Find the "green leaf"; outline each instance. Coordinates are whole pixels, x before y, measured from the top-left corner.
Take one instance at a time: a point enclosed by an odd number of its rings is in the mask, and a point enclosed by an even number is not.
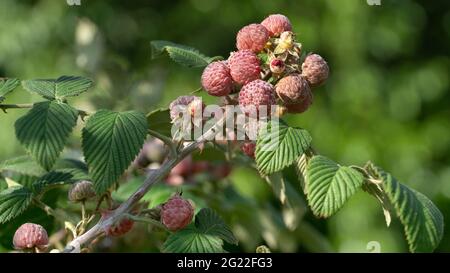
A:
[[[270,121],[260,132],[257,141],[255,156],[256,158],[256,163],[260,172],[265,175],[268,175],[281,170],[292,164],[310,147],[311,137],[307,131],[299,128],[288,127],[288,126],[280,122]]]
[[[0,102],[2,102],[5,98],[5,96],[13,90],[19,85],[20,82],[21,81],[15,78],[0,78]]]
[[[62,76],[57,79],[42,79],[28,80],[22,81],[22,85],[27,91],[38,94],[42,96],[47,99],[53,100],[56,99],[61,100],[65,98],[70,97],[77,96],[86,91],[92,86],[92,80],[84,77],[76,76]]]
[[[147,114],[147,120],[149,128],[150,129],[159,133],[165,136],[171,137],[171,131],[172,125],[170,115],[170,110],[168,109],[157,109]]]
[[[67,104],[51,101],[47,101],[34,104],[33,108],[25,115],[15,122],[16,135],[18,139],[31,155],[44,169],[49,170],[53,165],[63,149],[66,142],[77,121],[77,111]]]
[[[8,171],[20,174],[31,176],[40,176],[44,174],[45,170],[34,161],[31,157],[27,156],[18,156],[20,157],[13,158],[5,161],[0,164],[0,171]]]
[[[195,225],[190,225],[186,228],[172,234],[168,238],[164,244],[162,250],[163,252],[182,253],[222,253],[226,251],[223,248],[223,240],[231,244],[237,244],[238,242],[234,235],[219,216],[212,209],[206,208],[202,208],[197,214],[195,218]]]
[[[190,47],[173,43],[168,41],[151,41],[152,59],[160,56],[165,52],[167,52],[170,58],[177,63],[184,66],[191,67],[204,67],[208,65],[214,59],[206,56],[200,53],[197,49]]]
[[[359,172],[349,167],[339,165],[333,161],[323,156],[313,156],[309,162],[307,169],[306,186],[308,190],[308,201],[314,214],[319,217],[329,217],[338,211],[344,204],[362,185],[364,181],[363,175]]]
[[[304,153],[303,155],[298,158],[295,167],[298,179],[300,183],[300,185],[304,193],[307,194],[306,181],[306,172],[309,160],[310,160],[310,156],[308,154]]]
[[[162,248],[162,251],[168,253],[221,253],[225,252],[223,248],[223,241],[219,237],[207,234],[202,233],[192,226],[188,226],[188,227],[184,229],[170,235],[165,242]]]
[[[232,232],[225,223],[215,211],[209,208],[202,208],[197,214],[195,220],[195,225],[199,231],[205,234],[216,236],[229,243],[237,245],[238,241],[235,237]]]
[[[23,187],[12,187],[0,192],[0,224],[8,221],[18,216],[22,213],[28,208],[31,203],[32,199],[32,193],[27,188]]]
[[[116,182],[134,159],[142,147],[147,135],[148,127],[146,117],[141,113],[133,111],[125,112],[114,112],[106,110],[100,110],[89,118],[82,133],[82,146],[84,155],[89,169],[89,173],[94,183],[97,193],[104,193],[112,184]]]
[[[400,183],[390,174],[385,172],[379,168],[375,167],[372,169],[378,179],[382,181],[381,185],[385,192],[390,202],[395,209],[396,213],[404,227],[404,231],[409,245],[410,252],[432,252],[439,244],[442,238],[444,229],[444,224],[443,215],[435,205],[424,195]]]
[[[58,169],[60,170],[55,170],[48,173],[44,175],[37,180],[32,183],[32,188],[34,193],[39,194],[43,193],[43,191],[47,190],[54,187],[62,185],[71,184],[81,180],[88,180],[90,179],[87,173],[79,169]]]

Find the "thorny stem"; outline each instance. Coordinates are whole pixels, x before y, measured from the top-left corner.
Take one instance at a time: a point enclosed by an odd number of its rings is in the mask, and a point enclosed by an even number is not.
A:
[[[161,166],[160,168],[150,173],[142,185],[108,217],[102,218],[91,228],[87,232],[76,238],[65,247],[64,252],[69,253],[73,253],[80,252],[83,246],[84,246],[99,236],[103,235],[105,230],[124,217],[126,213],[130,212],[134,206],[150,189],[155,184],[162,180],[168,175],[172,168],[176,166],[179,162],[198,148],[198,146],[206,141],[211,141],[221,130],[224,122],[224,118],[221,118],[212,128],[207,131],[195,141],[192,142],[182,150],[180,152],[176,157],[167,159]]]

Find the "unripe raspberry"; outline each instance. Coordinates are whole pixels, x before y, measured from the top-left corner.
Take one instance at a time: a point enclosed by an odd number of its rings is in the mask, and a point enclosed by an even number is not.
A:
[[[162,206],[161,213],[161,221],[168,229],[172,231],[176,231],[182,229],[188,225],[191,221],[193,217],[194,213],[194,209],[190,202],[184,199],[181,196],[177,195],[172,197]]]
[[[37,248],[42,249],[47,246],[49,242],[48,235],[45,229],[41,225],[30,223],[25,223],[18,228],[15,233],[13,239],[13,243],[15,248],[20,250]]]
[[[269,32],[263,25],[259,24],[251,24],[242,28],[238,33],[236,39],[236,47],[240,50],[250,50],[254,52],[258,52],[264,49],[265,46],[269,39]]]
[[[117,237],[123,235],[127,233],[132,229],[134,225],[134,221],[128,218],[124,217],[117,223],[112,226],[107,227],[105,231],[105,235]],[[103,218],[105,218],[109,216],[113,211],[111,210],[106,210],[101,213]]]
[[[73,202],[77,202],[84,201],[90,198],[95,197],[96,194],[93,187],[93,183],[90,181],[82,180],[84,181],[75,182],[77,183],[73,184],[69,190],[68,195],[68,199]]]
[[[201,79],[201,83],[203,87],[208,93],[209,95],[216,96],[224,96],[229,94],[232,90],[233,85],[233,81],[231,77],[230,70],[226,62],[224,61],[217,61],[208,65],[204,70]]]
[[[307,81],[303,77],[298,74],[291,74],[281,79],[276,85],[275,90],[278,96],[284,104],[297,104],[301,102],[308,96],[310,92],[310,88]]]
[[[285,69],[285,64],[282,60],[275,58],[270,63],[270,69],[272,73],[277,74],[281,74]]]
[[[311,91],[309,90],[303,101],[297,104],[287,105],[285,105],[286,109],[288,113],[302,113],[306,111],[312,104],[313,100],[313,95]]]
[[[316,54],[308,55],[302,65],[302,75],[309,83],[311,87],[317,87],[324,83],[327,79],[329,75],[329,68],[327,63],[320,55]]]
[[[270,114],[271,109],[271,105],[273,105],[277,102],[274,93],[274,89],[272,85],[262,80],[255,80],[243,86],[239,94],[239,104],[242,108],[243,112],[249,114],[253,109],[258,110],[260,106],[267,106],[267,114]],[[254,106],[254,108],[249,106]]]
[[[269,32],[271,36],[277,36],[281,34],[282,32],[287,31],[292,31],[292,26],[289,20],[286,16],[279,14],[272,14],[274,15],[270,15],[261,22],[261,23]]]
[[[260,62],[256,54],[249,50],[240,50],[242,51],[233,52],[230,56],[228,60],[228,64],[230,69],[230,73],[234,81],[242,85],[252,81],[260,78],[260,74],[261,70],[260,66]]]
[[[181,96],[176,99],[170,103],[169,107],[170,111],[170,116],[172,120],[176,119],[180,116],[180,112],[184,114],[187,110],[188,107],[191,103],[196,102],[201,103],[201,104],[204,109],[205,105],[202,103],[202,99],[200,97],[192,96]],[[193,110],[191,109],[189,114],[194,117],[195,113],[191,112]]]
[[[241,149],[243,152],[245,154],[251,158],[255,158],[256,143],[251,141],[246,141],[241,145]]]

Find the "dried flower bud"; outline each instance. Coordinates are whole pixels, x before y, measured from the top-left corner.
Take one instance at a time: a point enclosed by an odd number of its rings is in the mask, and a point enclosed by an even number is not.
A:
[[[281,74],[285,69],[285,64],[282,60],[275,58],[270,63],[270,69],[272,73],[277,74]]]
[[[92,182],[83,180],[84,181],[75,182],[77,183],[73,184],[69,190],[68,195],[68,199],[73,202],[77,202],[84,201],[90,198],[95,197],[96,194],[93,187],[93,183]]]

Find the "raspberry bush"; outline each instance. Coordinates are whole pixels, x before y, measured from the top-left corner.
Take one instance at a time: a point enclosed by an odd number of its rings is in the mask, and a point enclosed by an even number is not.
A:
[[[237,31],[235,51],[224,57],[209,57],[190,47],[164,41],[151,42],[153,58],[167,53],[176,63],[192,68],[203,68],[199,83],[206,94],[218,98],[218,105],[205,105],[199,96],[188,94],[177,98],[165,109],[158,109],[146,114],[133,110],[120,112],[103,109],[92,112],[76,108],[70,102],[71,97],[82,95],[93,85],[92,80],[79,76],[64,76],[54,79],[22,80],[4,77],[0,81],[0,108],[5,112],[19,108],[30,109],[14,124],[17,140],[29,154],[2,162],[0,169],[9,187],[0,193],[0,224],[21,222],[10,243],[19,251],[86,252],[94,250],[102,236],[128,236],[138,225],[148,225],[152,231],[162,233],[164,238],[161,252],[222,252],[239,243],[239,236],[245,236],[225,224],[230,220],[207,206],[214,197],[233,196],[234,192],[229,186],[229,173],[240,165],[253,166],[262,178],[270,185],[282,208],[282,220],[290,231],[300,228],[303,215],[303,197],[315,217],[330,218],[357,192],[362,190],[380,202],[388,227],[394,214],[401,220],[410,252],[431,252],[438,246],[443,234],[443,215],[427,197],[395,179],[391,174],[371,162],[361,166],[344,166],[320,154],[313,148],[311,136],[306,129],[291,126],[283,119],[286,115],[303,113],[313,105],[313,97],[319,95],[330,74],[329,64],[319,54],[305,53],[288,18],[280,14],[273,14],[259,22],[250,24]],[[39,209],[54,218],[59,230],[57,240],[51,241],[44,227],[23,217],[32,209]],[[61,158],[61,153],[77,125],[82,126],[80,146],[83,156],[76,158]],[[42,97],[42,101],[31,104],[8,104],[4,101],[20,85],[27,91]],[[245,215],[242,219],[256,215],[243,204],[239,208],[226,207],[231,214]],[[67,197],[65,204],[49,203],[48,195],[56,189]],[[158,184],[168,185],[169,192],[157,195]],[[299,186],[289,182],[293,169]],[[203,193],[206,187],[213,188],[214,196]],[[209,151],[221,152],[220,158],[210,156]],[[260,246],[257,252],[269,252],[268,247]],[[184,194],[179,188],[191,190]]]

